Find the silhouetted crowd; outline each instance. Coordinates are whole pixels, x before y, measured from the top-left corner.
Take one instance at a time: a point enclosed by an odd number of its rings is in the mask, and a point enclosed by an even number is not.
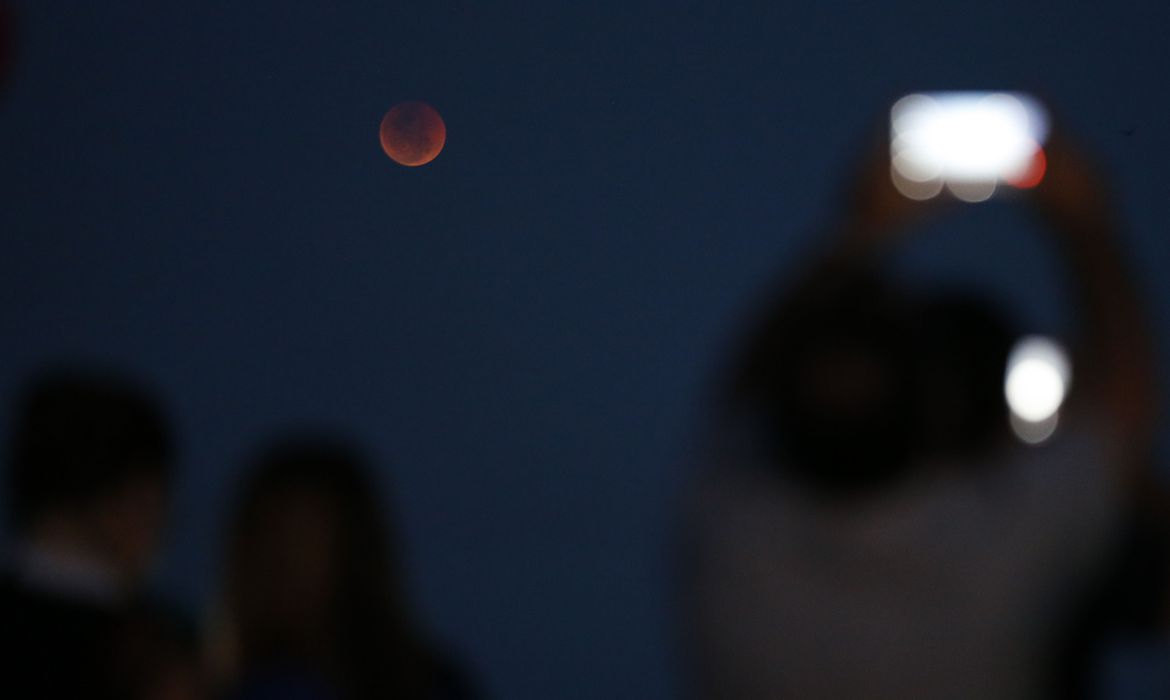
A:
[[[1158,648],[1167,598],[1166,506],[1150,462],[1157,404],[1149,329],[1119,248],[1105,188],[1087,161],[1057,135],[1048,149],[1049,176],[1028,198],[1071,270],[1079,327],[1070,344],[1077,376],[1052,434],[1025,441],[1014,433],[1003,395],[1005,368],[1024,329],[1006,312],[971,290],[910,290],[888,271],[883,256],[940,207],[893,193],[884,157],[860,174],[825,254],[799,278],[767,298],[719,383],[709,434],[694,455],[701,468],[687,499],[678,584],[686,687],[691,696],[723,700],[793,698],[1099,698],[1109,655],[1127,644]],[[10,541],[0,581],[0,692],[5,698],[460,699],[481,697],[459,660],[428,634],[406,595],[404,562],[368,456],[357,446],[327,433],[296,431],[262,447],[247,461],[223,549],[222,577],[209,619],[197,621],[153,598],[143,583],[158,554],[172,496],[177,448],[160,400],[126,376],[87,368],[56,368],[31,377],[17,398],[6,464]]]
[[[62,369],[43,372],[28,384],[18,402],[8,470],[13,537],[0,586],[0,637],[3,641],[4,698],[143,698],[175,700],[214,697],[246,699],[407,698],[454,700],[477,697],[456,663],[433,643],[414,619],[403,587],[403,574],[367,458],[355,447],[335,437],[298,432],[269,445],[252,460],[233,516],[215,619],[199,630],[178,611],[155,602],[143,588],[144,578],[156,558],[167,516],[175,458],[170,424],[155,399],[127,378],[93,370]]]

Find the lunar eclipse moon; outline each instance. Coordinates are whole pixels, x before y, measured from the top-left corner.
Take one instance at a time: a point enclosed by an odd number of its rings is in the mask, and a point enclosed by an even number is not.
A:
[[[385,153],[394,161],[405,166],[420,166],[428,163],[438,156],[445,144],[446,132],[445,124],[436,110],[427,103],[419,101],[409,101],[398,104],[388,111],[381,122],[379,132],[381,145]]]

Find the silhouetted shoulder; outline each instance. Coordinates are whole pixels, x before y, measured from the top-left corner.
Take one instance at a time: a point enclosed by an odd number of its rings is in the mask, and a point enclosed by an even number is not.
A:
[[[115,628],[116,616],[112,611],[96,605],[30,589],[24,586],[11,575],[5,575],[0,583],[0,679],[0,695],[6,698],[43,698],[54,697],[115,698],[119,695],[114,687],[115,679],[108,677],[107,644]]]

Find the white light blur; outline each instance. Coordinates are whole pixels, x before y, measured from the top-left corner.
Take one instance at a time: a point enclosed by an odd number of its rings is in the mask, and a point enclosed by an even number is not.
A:
[[[940,193],[943,187],[943,181],[939,179],[914,180],[903,176],[895,167],[891,167],[891,175],[894,186],[902,195],[910,199],[922,201],[935,197]]]
[[[1010,415],[1010,425],[1015,435],[1022,441],[1031,445],[1037,445],[1049,439],[1056,431],[1059,421],[1059,412],[1052,414],[1049,418],[1041,421],[1027,421],[1014,414]]]
[[[926,189],[912,186],[904,187],[905,183],[945,183],[958,198],[971,202],[982,201],[992,196],[999,180],[1011,181],[1026,175],[1047,134],[1047,119],[1037,102],[1026,95],[1003,93],[944,92],[929,94],[913,94],[900,99],[891,110],[891,162],[896,184],[907,197],[922,199]]]
[[[1055,431],[1058,415],[1071,383],[1071,366],[1066,351],[1052,339],[1041,336],[1028,336],[1018,341],[1009,356],[1005,377],[1004,392],[1010,410],[1013,429],[1020,438],[1031,443],[1043,442]]]
[[[965,202],[976,203],[988,200],[994,195],[997,187],[996,180],[986,181],[952,181],[948,183],[947,187],[955,197]]]

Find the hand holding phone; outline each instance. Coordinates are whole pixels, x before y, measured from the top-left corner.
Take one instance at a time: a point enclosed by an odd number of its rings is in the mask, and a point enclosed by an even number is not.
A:
[[[1048,131],[1047,115],[1037,100],[1024,94],[1000,92],[940,92],[907,95],[896,102],[890,112],[890,142],[891,176],[897,190],[910,199],[923,200],[935,197],[945,188],[961,200],[973,202],[987,200],[1004,184],[1019,188],[1034,187],[1043,177],[1045,164],[1043,147]]]

